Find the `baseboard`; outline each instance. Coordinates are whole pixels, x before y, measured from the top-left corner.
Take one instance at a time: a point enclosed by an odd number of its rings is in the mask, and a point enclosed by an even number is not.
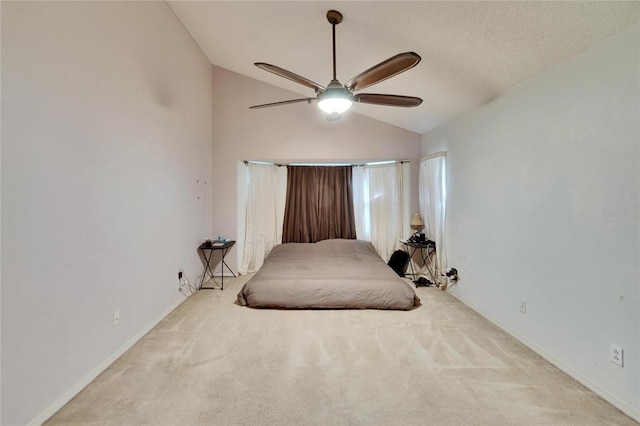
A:
[[[46,409],[29,422],[28,425],[41,425],[58,411],[99,375],[150,331],[168,315],[185,301],[188,298],[183,298],[178,300],[149,324],[137,333],[114,353],[98,365],[81,380],[59,398]]]
[[[640,422],[640,411],[636,408],[621,400],[610,392],[596,384],[579,372],[570,366],[565,364],[543,349],[511,328],[495,318],[480,307],[470,302],[454,292],[447,292],[452,296],[473,310],[523,344],[550,363],[598,395],[630,417],[634,420]]]

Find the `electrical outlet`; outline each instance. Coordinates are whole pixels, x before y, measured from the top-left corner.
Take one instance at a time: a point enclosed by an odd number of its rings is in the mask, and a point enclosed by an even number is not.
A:
[[[621,367],[623,367],[623,349],[615,345],[611,344],[610,347],[610,358],[611,362]]]
[[[119,311],[115,311],[114,313],[113,311],[113,326],[115,327],[119,325],[120,316],[120,312]]]
[[[520,300],[520,311],[522,314],[526,314],[526,310],[527,302],[524,300]]]

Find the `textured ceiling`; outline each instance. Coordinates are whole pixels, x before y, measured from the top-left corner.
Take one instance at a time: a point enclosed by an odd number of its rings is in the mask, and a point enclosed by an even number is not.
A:
[[[331,26],[326,19],[326,11],[336,9],[344,15],[344,21],[336,27],[337,47],[337,78],[343,83],[368,68],[400,52],[413,51],[422,56],[422,62],[415,68],[364,90],[365,93],[387,93],[421,97],[425,101],[417,108],[402,108],[355,104],[352,111],[422,134],[464,112],[488,101],[515,85],[639,21],[640,2],[585,1],[561,2],[483,2],[443,2],[293,1],[283,2],[169,1],[170,6],[212,63],[235,72],[300,93],[301,97],[315,97],[312,90],[257,68],[253,62],[265,62],[279,66],[325,86],[332,78]],[[266,99],[256,93],[254,104],[282,101],[287,99]],[[316,106],[299,103],[276,108],[310,108]]]

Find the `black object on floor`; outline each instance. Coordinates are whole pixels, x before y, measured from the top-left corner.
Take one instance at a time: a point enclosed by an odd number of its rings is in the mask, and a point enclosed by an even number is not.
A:
[[[396,250],[389,259],[388,264],[400,277],[404,277],[409,262],[410,256],[406,251],[402,250]]]
[[[414,283],[417,287],[422,286],[429,287],[434,285],[434,283],[424,277],[420,277],[419,279],[414,281]]]

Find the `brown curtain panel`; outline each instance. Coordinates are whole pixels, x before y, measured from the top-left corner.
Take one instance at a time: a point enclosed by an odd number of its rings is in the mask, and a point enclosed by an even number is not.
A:
[[[348,166],[331,167],[325,166],[289,166],[287,176],[287,193],[283,229],[283,243],[313,243],[321,240],[341,238],[346,239],[356,239],[356,232],[352,188],[352,168]]]

